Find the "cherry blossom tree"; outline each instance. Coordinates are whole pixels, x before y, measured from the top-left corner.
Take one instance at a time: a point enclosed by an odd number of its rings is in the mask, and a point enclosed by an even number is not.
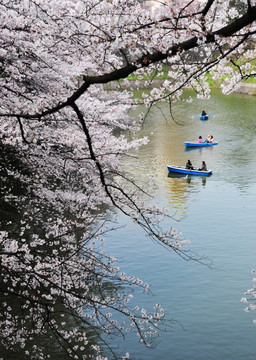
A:
[[[244,291],[244,295],[241,299],[241,302],[247,306],[243,309],[247,312],[254,311],[256,308],[255,302],[256,294],[255,288],[256,276],[255,278],[256,270],[254,269],[253,268],[251,272],[253,276],[252,283],[253,281],[253,286],[245,292]],[[253,323],[256,324],[256,319],[253,319]]]
[[[55,342],[65,356],[75,359],[104,358],[104,351],[116,357],[108,342],[108,335],[125,336],[125,332],[135,332],[145,346],[153,346],[162,326],[166,326],[163,309],[157,304],[151,313],[139,307],[128,289],[132,287],[148,291],[148,286],[134,276],[122,273],[113,257],[104,252],[104,235],[115,228],[114,211],[122,212],[144,230],[150,238],[188,260],[194,258],[182,245],[188,243],[172,227],[168,229],[160,223],[169,217],[168,212],[144,201],[145,193],[124,171],[123,160],[133,156],[134,150],[146,143],[147,138],[131,139],[126,135],[137,131],[144,120],[145,114],[136,119],[130,118],[128,110],[137,105],[130,91],[134,85],[129,83],[128,76],[134,73],[139,79],[146,75],[150,82],[161,74],[163,64],[169,68],[168,77],[161,86],[140,99],[149,109],[159,100],[169,99],[170,104],[182,98],[182,88],[193,87],[199,96],[206,98],[211,94],[205,73],[209,73],[217,81],[223,81],[222,87],[224,94],[235,90],[240,81],[254,75],[256,1],[193,0],[156,1],[153,9],[133,0],[2,0],[0,6],[0,55],[1,213],[0,252],[1,281],[0,292],[0,347],[29,359],[51,358],[44,340]],[[105,85],[113,81],[122,84],[122,91],[108,91]]]

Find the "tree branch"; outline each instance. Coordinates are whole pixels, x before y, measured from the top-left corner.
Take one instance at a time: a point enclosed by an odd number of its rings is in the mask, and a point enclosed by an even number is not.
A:
[[[135,63],[129,63],[121,68],[106,74],[94,76],[84,76],[83,78],[84,82],[81,87],[76,90],[65,102],[61,103],[54,107],[41,113],[29,114],[0,114],[0,116],[10,117],[17,116],[27,119],[37,119],[41,120],[41,118],[55,113],[68,106],[72,107],[76,100],[82,96],[91,85],[96,84],[104,84],[124,78],[126,78],[141,67],[147,67],[151,64],[165,60],[169,57],[181,52],[190,50],[198,46],[198,37],[196,36],[172,46],[164,53],[156,50],[154,53],[141,56]],[[228,25],[208,35],[207,38],[206,43],[210,43],[214,42],[216,36],[224,37],[228,37],[233,35],[245,27],[253,23],[256,19],[256,6],[252,6],[248,12]],[[207,6],[210,6],[211,1],[209,1]]]

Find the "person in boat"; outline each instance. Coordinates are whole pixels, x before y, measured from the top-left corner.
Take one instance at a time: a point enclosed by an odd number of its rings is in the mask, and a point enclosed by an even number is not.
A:
[[[211,135],[208,135],[206,139],[205,138],[205,142],[210,143],[208,142],[212,142],[210,141],[211,139]]]
[[[207,169],[205,161],[202,161],[202,164],[200,168],[197,169],[200,171],[207,171]]]
[[[198,143],[202,143],[202,136],[199,136],[197,141]]]
[[[201,114],[201,116],[207,116],[207,113],[203,110]]]
[[[194,169],[192,164],[190,160],[187,160],[186,167],[186,169],[193,170]]]
[[[211,134],[209,141],[210,143],[214,143],[215,142],[212,135]]]

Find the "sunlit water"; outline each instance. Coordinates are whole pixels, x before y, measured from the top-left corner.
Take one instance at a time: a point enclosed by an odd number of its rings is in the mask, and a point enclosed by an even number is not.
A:
[[[121,216],[119,221],[127,226],[108,237],[105,248],[120,260],[120,266],[123,271],[139,277],[149,284],[154,296],[142,294],[137,296],[137,303],[141,306],[148,307],[159,302],[165,310],[167,318],[177,320],[170,331],[163,334],[157,347],[151,351],[139,343],[136,337],[128,336],[125,341],[118,339],[113,339],[113,345],[118,346],[118,351],[123,352],[129,351],[132,359],[141,360],[225,360],[254,360],[256,352],[256,326],[251,322],[256,316],[256,312],[246,313],[240,300],[246,290],[252,286],[252,278],[251,269],[256,266],[256,240],[255,236],[256,224],[256,158],[255,97],[238,95],[224,96],[217,92],[207,101],[196,100],[192,103],[179,103],[173,107],[173,114],[179,126],[170,119],[168,104],[161,104],[162,112],[155,108],[150,114],[139,136],[147,135],[150,140],[149,144],[140,149],[132,172],[142,187],[152,183],[153,202],[163,206],[168,206],[175,220],[169,223],[182,232],[184,237],[190,239],[191,243],[189,247],[198,257],[204,257],[211,261],[211,268],[194,261],[187,262],[148,239],[138,228]],[[184,165],[188,158],[197,167],[204,159],[208,168],[213,170],[213,175],[209,177],[168,177],[166,165]],[[200,134],[204,139],[210,133],[219,144],[215,147],[185,151],[184,141],[195,141]],[[203,109],[213,115],[205,122],[192,115],[200,113]]]

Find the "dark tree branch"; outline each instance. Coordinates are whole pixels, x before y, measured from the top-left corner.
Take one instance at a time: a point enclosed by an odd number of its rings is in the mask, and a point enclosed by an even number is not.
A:
[[[23,127],[20,117],[21,116],[17,116],[17,118],[20,128],[21,134],[23,141],[27,144],[28,144],[30,143],[26,140]]]
[[[246,14],[230,23],[230,24],[220,29],[213,33],[213,34],[225,37],[231,36],[245,27],[252,23],[256,20],[256,6],[251,6],[248,10]]]
[[[213,4],[215,0],[208,0],[208,1],[205,7],[202,11],[202,15],[204,16],[206,15]]]

